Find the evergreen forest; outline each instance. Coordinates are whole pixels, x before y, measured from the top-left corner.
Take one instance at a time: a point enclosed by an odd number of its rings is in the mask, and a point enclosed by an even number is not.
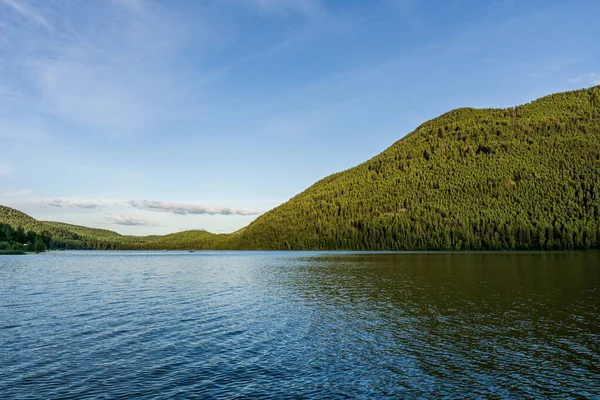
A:
[[[262,215],[242,230],[229,234],[214,234],[204,231],[188,231],[162,236],[123,236],[114,232],[60,223],[38,221],[14,209],[0,206],[0,220],[3,230],[12,230],[10,236],[0,233],[0,242],[35,244],[38,238],[52,249],[170,249],[369,250],[579,250],[600,248],[600,85],[592,88],[550,95],[524,105],[505,109],[457,109],[426,122],[378,155],[355,167],[325,178],[276,208]]]

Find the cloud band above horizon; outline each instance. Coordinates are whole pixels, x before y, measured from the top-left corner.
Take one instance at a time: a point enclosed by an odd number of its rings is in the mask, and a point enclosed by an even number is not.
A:
[[[207,205],[198,203],[184,202],[175,202],[144,200],[119,200],[97,199],[65,199],[55,198],[53,199],[46,199],[39,201],[39,204],[49,207],[62,208],[75,208],[92,210],[92,209],[124,207],[147,211],[170,213],[178,215],[231,215],[252,216],[262,214],[257,210],[249,210],[226,207]]]
[[[138,216],[128,215],[110,215],[105,217],[105,220],[111,223],[124,226],[135,226],[156,227],[161,225],[154,221],[149,220]]]
[[[213,215],[259,215],[260,211],[238,209],[223,207],[203,205],[204,204],[168,202],[143,200],[138,201],[133,200],[128,202],[129,206],[140,210],[160,212],[167,212],[179,215],[187,215],[191,214],[200,215],[204,214]]]

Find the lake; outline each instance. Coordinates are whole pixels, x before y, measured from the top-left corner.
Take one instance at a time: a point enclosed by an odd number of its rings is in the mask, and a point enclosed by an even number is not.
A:
[[[0,398],[25,398],[319,398],[433,398],[440,397],[494,398],[600,397],[600,253],[365,253],[325,252],[85,252],[81,251],[0,257]]]

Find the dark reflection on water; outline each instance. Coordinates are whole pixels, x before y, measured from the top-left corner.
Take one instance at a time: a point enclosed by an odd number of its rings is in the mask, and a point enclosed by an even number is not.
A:
[[[600,253],[551,253],[387,254],[244,252],[154,253],[128,252],[71,252],[0,258],[0,398],[79,398],[83,397],[174,398],[219,398],[470,397],[523,398],[600,396]]]

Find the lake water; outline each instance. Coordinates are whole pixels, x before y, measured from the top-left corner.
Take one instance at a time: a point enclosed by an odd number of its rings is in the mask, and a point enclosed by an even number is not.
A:
[[[56,252],[37,255],[0,257],[0,398],[24,398],[370,398],[431,398],[448,396],[478,398],[600,397],[600,253],[472,253],[450,254],[414,253],[226,252]]]

